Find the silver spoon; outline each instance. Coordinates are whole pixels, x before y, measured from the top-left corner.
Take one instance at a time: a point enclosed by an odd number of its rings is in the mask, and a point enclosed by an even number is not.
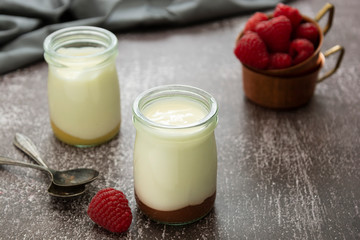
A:
[[[80,168],[61,171],[59,171],[49,168],[46,163],[42,160],[38,151],[36,147],[32,141],[27,137],[17,132],[14,139],[14,145],[25,153],[35,161],[42,166],[46,168],[50,174],[52,178],[52,183],[58,186],[65,187],[71,187],[83,185],[87,184],[95,180],[98,176],[99,172],[93,169],[84,168]]]
[[[84,193],[86,189],[85,184],[81,185],[73,186],[65,186],[67,187],[55,185],[53,182],[49,185],[48,189],[48,193],[53,196],[58,197],[72,197],[80,195]],[[21,162],[15,161],[9,158],[0,156],[0,165],[14,165],[18,166],[27,167],[40,170],[45,171],[51,175],[51,173],[48,168],[38,165]]]

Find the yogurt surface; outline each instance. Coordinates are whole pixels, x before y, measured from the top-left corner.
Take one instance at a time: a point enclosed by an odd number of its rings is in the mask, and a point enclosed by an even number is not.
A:
[[[149,120],[166,125],[180,126],[184,125],[188,125],[199,121],[205,117],[207,113],[206,109],[199,104],[193,101],[182,98],[169,98],[164,101],[164,99],[151,104],[144,109],[143,113]]]

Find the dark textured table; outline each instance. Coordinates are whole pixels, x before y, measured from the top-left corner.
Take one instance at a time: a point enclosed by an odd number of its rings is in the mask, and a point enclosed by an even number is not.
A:
[[[257,106],[245,99],[242,87],[241,68],[232,51],[236,35],[243,27],[248,15],[236,17],[174,29],[162,29],[118,34],[119,42],[119,56],[117,62],[121,88],[122,125],[120,133],[115,139],[98,147],[79,149],[63,144],[54,138],[49,122],[47,99],[47,65],[43,62],[0,76],[0,155],[27,162],[32,161],[17,150],[11,143],[16,132],[24,133],[35,141],[44,159],[54,168],[93,167],[101,171],[101,178],[89,185],[85,195],[72,199],[57,199],[48,195],[47,190],[49,179],[47,175],[36,170],[12,166],[0,166],[0,239],[116,239],[120,237],[127,239],[360,239],[360,68],[359,47],[360,31],[358,14],[360,4],[358,0],[333,2],[336,8],[333,26],[325,39],[324,50],[340,43],[346,48],[345,58],[337,73],[316,87],[315,95],[308,105],[291,111],[274,111]],[[134,97],[151,86],[178,83],[196,86],[208,91],[218,100],[220,121],[216,133],[218,148],[218,180],[217,197],[214,210],[203,219],[190,225],[177,227],[158,224],[147,219],[136,207],[133,188],[132,159],[135,131],[132,125],[131,108]],[[106,187],[113,187],[123,191],[128,197],[133,213],[133,222],[128,232],[119,235],[110,233],[97,226],[88,218],[86,211],[90,200],[97,191]],[[291,3],[312,18],[326,2],[322,0],[305,0]],[[331,58],[326,64],[332,65]]]

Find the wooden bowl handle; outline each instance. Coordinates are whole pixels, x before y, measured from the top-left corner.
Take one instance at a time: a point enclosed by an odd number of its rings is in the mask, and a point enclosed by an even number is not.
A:
[[[337,52],[340,52],[338,56],[337,63],[336,61],[335,67],[327,72],[317,80],[317,83],[321,82],[332,75],[333,74],[334,74],[339,67],[342,61],[343,56],[345,52],[345,51],[344,47],[340,46],[341,45],[337,45],[329,49],[324,53],[324,57],[326,58],[331,55]]]
[[[324,27],[322,30],[323,35],[325,36],[325,35],[329,30],[331,28],[334,15],[335,8],[333,4],[328,3],[326,4],[325,4],[323,8],[318,12],[314,20],[317,22],[319,22],[324,16],[328,11],[329,13],[326,25]]]

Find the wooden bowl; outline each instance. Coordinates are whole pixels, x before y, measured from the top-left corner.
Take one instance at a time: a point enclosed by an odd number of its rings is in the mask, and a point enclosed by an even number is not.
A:
[[[249,100],[261,106],[276,109],[289,109],[299,107],[307,103],[312,98],[317,83],[322,82],[336,72],[342,61],[345,51],[344,47],[337,45],[325,51],[324,54],[320,52],[314,67],[306,72],[302,75],[289,77],[272,76],[267,74],[263,74],[253,70],[243,65],[242,69],[243,75],[243,87],[245,95]],[[322,68],[325,64],[325,59],[336,53],[338,55],[337,59],[332,69],[327,65],[327,72],[323,72],[319,74]]]
[[[242,69],[243,73],[243,87],[246,97],[251,101],[261,106],[276,109],[289,109],[302,106],[308,102],[313,95],[320,70],[324,63],[324,57],[321,53],[317,60],[318,64],[313,71],[300,76],[290,77],[271,76],[254,71],[243,65]]]

